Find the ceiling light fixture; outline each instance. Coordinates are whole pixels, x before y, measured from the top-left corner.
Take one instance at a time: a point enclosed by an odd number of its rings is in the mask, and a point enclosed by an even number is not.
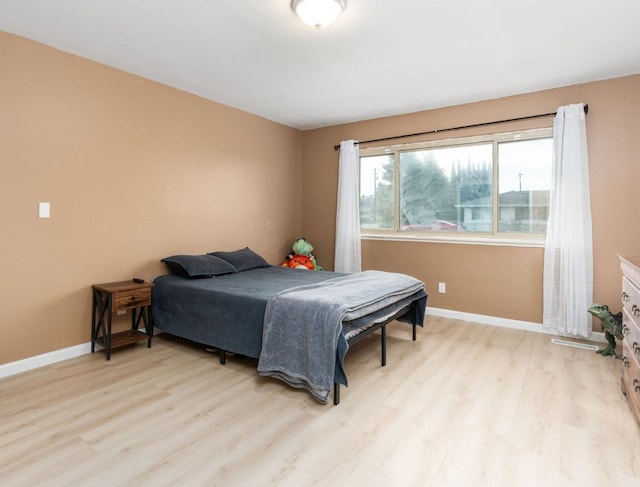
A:
[[[346,8],[347,0],[292,0],[291,5],[292,9],[304,23],[315,27],[318,29],[335,21]]]

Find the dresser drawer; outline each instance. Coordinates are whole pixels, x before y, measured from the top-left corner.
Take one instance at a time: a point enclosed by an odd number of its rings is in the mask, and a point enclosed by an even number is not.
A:
[[[115,311],[144,306],[149,306],[151,303],[151,287],[139,287],[134,289],[117,291],[113,293],[112,302],[112,310]]]
[[[622,379],[626,394],[631,406],[635,411],[636,415],[640,414],[640,363],[631,349],[629,344],[625,341],[623,344],[623,356]]]
[[[631,350],[640,361],[640,328],[638,325],[637,320],[634,320],[629,314],[628,310],[624,307],[622,314],[622,333],[624,337],[624,341],[628,343]]]
[[[640,291],[632,281],[631,281],[625,276],[623,278],[621,300],[622,298],[623,307],[636,322],[640,322]]]
[[[640,426],[640,256],[619,256],[623,274],[622,285],[622,301],[623,305],[622,314],[623,327],[622,332],[624,337],[622,345],[623,361],[621,383],[622,389],[626,396],[631,410],[636,420]]]

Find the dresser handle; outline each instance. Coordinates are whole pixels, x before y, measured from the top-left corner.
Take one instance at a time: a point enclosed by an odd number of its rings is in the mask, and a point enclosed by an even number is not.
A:
[[[622,359],[623,361],[623,365],[625,368],[629,367],[629,359],[625,356],[624,355]]]
[[[622,332],[623,335],[626,336],[630,333],[630,329],[626,323],[623,323]]]
[[[634,342],[632,346],[633,350],[636,355],[640,357],[640,347],[638,343],[639,342]]]
[[[636,317],[640,316],[640,309],[638,306],[634,304],[632,307],[632,313],[634,317]]]
[[[636,377],[633,381],[633,385],[635,390],[635,392],[640,392],[640,382]]]
[[[629,295],[625,292],[623,291],[621,295],[621,298],[623,303],[629,300]]]

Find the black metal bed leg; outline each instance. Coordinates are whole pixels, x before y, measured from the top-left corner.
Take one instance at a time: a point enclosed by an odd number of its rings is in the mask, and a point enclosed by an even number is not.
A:
[[[381,328],[381,366],[385,366],[386,364],[386,326],[383,325]]]
[[[338,405],[340,401],[340,385],[336,382],[334,382],[334,405]]]
[[[219,351],[220,353],[220,364],[224,365],[225,363],[226,365],[226,353],[225,351],[220,349]]]
[[[417,337],[417,324],[413,323],[412,328],[412,337],[413,341],[416,341]]]

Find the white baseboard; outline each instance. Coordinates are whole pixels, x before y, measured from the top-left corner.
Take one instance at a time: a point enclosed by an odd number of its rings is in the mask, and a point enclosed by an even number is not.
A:
[[[85,343],[46,353],[6,364],[0,365],[0,379],[9,376],[55,363],[72,358],[91,353],[91,341]],[[154,328],[154,337],[163,332],[160,328]],[[147,331],[142,326],[141,331]],[[102,351],[102,346],[97,348]]]
[[[572,338],[584,339],[585,338],[563,334],[551,329],[545,328],[543,324],[539,323],[516,320],[477,314],[439,308],[427,307],[426,315],[430,315],[467,321],[476,323],[492,325],[507,328],[529,331],[557,336]],[[603,332],[593,332],[589,338],[584,340],[596,342],[608,343]]]
[[[91,349],[91,343],[87,342],[82,344],[54,351],[1,365],[0,366],[0,378],[9,376],[90,353]],[[529,331],[557,336],[567,336],[547,329],[540,323],[522,321],[445,309],[440,308],[428,307],[426,311],[427,315],[437,316],[502,327]],[[607,342],[602,332],[594,332],[588,340],[595,342]],[[159,329],[155,329],[154,336],[163,332]]]
[[[1,365],[0,366],[0,378],[16,374],[79,356],[90,353],[91,349],[91,343],[87,342],[82,344],[50,352]]]

